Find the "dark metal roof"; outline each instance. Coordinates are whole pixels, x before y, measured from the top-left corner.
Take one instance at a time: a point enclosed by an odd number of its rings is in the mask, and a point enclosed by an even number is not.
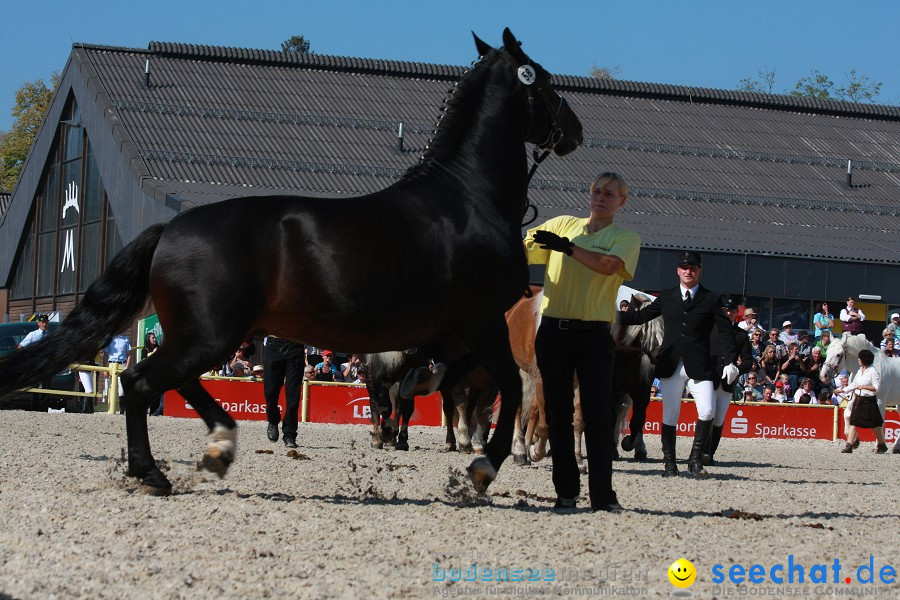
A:
[[[538,170],[529,193],[543,220],[559,214],[586,214],[587,186],[595,174],[608,169],[623,173],[633,188],[619,221],[638,230],[646,247],[776,255],[897,264],[896,242],[900,229],[900,107],[813,100],[796,97],[558,75],[554,80],[582,121],[586,137],[583,147],[567,158],[550,157]],[[115,131],[119,152],[151,197],[179,209],[239,195],[294,193],[320,196],[358,195],[387,187],[419,159],[429,141],[448,92],[464,73],[464,67],[247,49],[151,42],[147,50],[74,44],[69,70],[74,64],[92,94],[78,101],[101,104],[108,127]],[[397,130],[403,123],[404,151],[397,150]],[[853,161],[853,187],[847,185],[847,160]],[[144,68],[149,59],[150,86],[144,86]],[[540,49],[525,47],[540,61]]]

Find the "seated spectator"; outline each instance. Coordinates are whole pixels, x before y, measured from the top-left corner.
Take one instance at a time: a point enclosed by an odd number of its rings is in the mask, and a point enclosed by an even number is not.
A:
[[[341,368],[341,373],[344,381],[349,382],[355,382],[359,370],[366,368],[359,355],[355,353],[351,353],[347,363],[342,363]]]
[[[790,384],[789,376],[783,373],[779,375],[779,382],[782,383],[783,392],[787,401],[791,401],[793,394],[793,389]]]
[[[254,365],[251,370],[252,376],[255,380],[259,381],[263,380],[264,374],[264,367],[261,365]]]
[[[882,339],[880,343],[880,349],[884,350],[887,340],[894,340],[894,333],[891,329],[886,327],[882,332]]]
[[[814,347],[819,347],[822,351],[823,356],[827,357],[827,353],[828,345],[830,344],[832,335],[830,331],[822,331],[821,338],[817,342]]]
[[[825,358],[822,353],[821,348],[815,347],[809,357],[805,359],[805,368],[807,377],[812,380],[812,388],[817,396],[825,385],[821,380],[820,375],[825,363]]]
[[[849,382],[849,375],[841,374],[838,378],[838,383],[831,395],[831,403],[838,406],[849,401],[852,390],[847,390]]]
[[[792,342],[788,348],[788,354],[781,363],[780,368],[782,375],[787,375],[789,379],[791,389],[794,390],[798,389],[798,384],[801,378],[806,375],[806,368],[803,361],[798,354],[799,346],[796,342]]]
[[[813,318],[813,323],[815,327],[815,338],[817,342],[820,339],[824,331],[831,333],[831,329],[834,324],[834,317],[829,311],[828,302],[824,302],[817,306],[817,311]]]
[[[619,310],[623,312],[627,312],[630,308],[630,304],[628,300],[623,299],[620,303],[619,308]]]
[[[251,375],[251,365],[249,360],[246,355],[247,347],[241,346],[229,362],[228,366],[231,376],[236,377],[246,377]]]
[[[849,381],[850,374],[847,369],[842,369],[840,373],[833,379],[832,383],[833,387],[840,387],[841,383],[841,378],[847,378]]]
[[[743,320],[737,326],[745,331],[750,332],[757,329],[763,332],[763,328],[758,324],[756,312],[751,308],[745,308],[743,315]]]
[[[786,396],[784,392],[784,385],[783,381],[779,381],[775,383],[775,389],[772,395],[773,400],[780,403],[784,403],[786,400]]]
[[[815,392],[812,387],[812,380],[808,377],[802,379],[799,387],[794,394],[794,403],[809,404],[812,398],[816,396]],[[805,396],[805,401],[802,401],[803,396]]]
[[[780,376],[780,361],[776,354],[776,349],[775,345],[767,345],[763,350],[763,354],[759,363],[760,371],[763,375],[763,382],[768,385],[774,385]]]
[[[367,384],[367,369],[364,364],[364,366],[357,371],[357,375],[355,379],[352,383],[357,384]]]
[[[315,367],[316,372],[315,377],[315,381],[329,381],[333,382],[338,381],[342,381],[341,373],[332,362],[333,354],[332,350],[322,350],[322,362],[318,363]]]
[[[307,365],[304,369],[304,380],[309,381],[315,381],[316,369],[313,365]]]
[[[798,352],[804,359],[809,357],[811,353],[813,345],[810,342],[810,337],[809,333],[805,330],[801,330],[798,334],[798,340],[799,348]]]
[[[788,353],[787,347],[779,338],[779,328],[772,328],[768,333],[769,338],[762,343],[766,346],[775,346],[776,358],[783,359]]]
[[[757,384],[757,374],[754,372],[750,372],[745,375],[743,384],[735,387],[741,395],[740,399],[746,402],[747,401],[757,402],[762,399],[761,387]]]
[[[782,329],[778,337],[781,342],[787,345],[792,344],[790,343],[798,342],[798,338],[797,334],[793,333],[791,321],[787,320],[783,322]]]
[[[650,392],[650,397],[653,398],[658,398],[659,396],[659,390],[658,385],[654,384],[655,385],[651,385]]]
[[[898,350],[895,349],[895,341],[893,337],[886,340],[882,351],[884,355],[893,358],[898,356]]]
[[[811,400],[811,404],[832,405],[832,391],[827,387],[822,389],[816,397]]]
[[[900,344],[900,314],[896,313],[892,313],[890,322],[887,324],[887,328],[892,331],[895,338],[895,346],[899,346],[897,345]]]
[[[762,342],[762,331],[757,329],[751,332],[749,335],[751,351],[753,355],[754,360],[758,362],[761,359],[764,346]]]
[[[774,395],[774,388],[771,386],[765,386],[762,390],[762,397],[760,402],[775,402]]]

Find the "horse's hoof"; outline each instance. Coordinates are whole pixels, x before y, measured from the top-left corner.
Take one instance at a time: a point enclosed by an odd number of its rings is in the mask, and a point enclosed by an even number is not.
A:
[[[535,446],[530,446],[528,449],[528,457],[531,463],[535,463],[540,461],[545,456],[539,455],[535,449]]]
[[[172,492],[172,486],[168,479],[162,473],[158,468],[155,468],[142,478],[140,489],[142,493],[153,496],[169,496]]]
[[[496,479],[497,471],[492,465],[487,457],[479,457],[472,462],[467,469],[470,478],[476,491],[480,493],[485,493],[490,484]]]
[[[629,452],[634,449],[634,438],[631,434],[626,436],[621,439],[621,447],[624,451]]]
[[[456,444],[450,443],[446,443],[444,447],[443,452],[455,452],[457,449]]]
[[[529,464],[529,460],[527,454],[514,454],[513,457],[514,463],[520,466],[524,466]]]
[[[467,454],[471,454],[473,451],[473,447],[469,444],[463,444],[465,445],[460,445],[459,451],[462,453]]]
[[[472,451],[473,453],[479,456],[483,456],[485,454],[485,450],[484,447],[480,446],[474,446],[473,444]]]
[[[237,433],[236,429],[232,429],[217,425],[210,434],[210,441],[206,452],[199,466],[204,469],[216,474],[220,477],[224,477],[230,465],[234,460],[236,453],[236,441]]]
[[[410,447],[407,441],[398,441],[395,445],[395,450],[402,451],[408,451]]]
[[[374,449],[382,449],[384,444],[380,440],[376,440],[374,439],[370,441],[370,447]]]

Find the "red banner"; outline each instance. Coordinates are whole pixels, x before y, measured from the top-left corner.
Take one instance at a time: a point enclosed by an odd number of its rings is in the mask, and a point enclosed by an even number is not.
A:
[[[741,405],[731,404],[723,426],[723,437],[740,438],[809,439],[833,439],[835,412],[835,407],[802,407],[781,404],[749,405]],[[682,401],[677,431],[678,435],[693,436],[696,424],[697,414],[694,402]],[[647,421],[644,428],[644,433],[657,435],[661,432],[662,416],[662,401],[651,401],[647,411]]]
[[[334,385],[310,383],[306,391],[307,421],[321,423],[370,423],[369,395],[364,385]],[[237,380],[201,380],[203,387],[235,420],[266,420],[266,408],[262,382]],[[412,425],[441,426],[441,395],[436,393],[429,396],[416,398],[415,409],[411,421]],[[183,417],[198,417],[196,413],[176,391],[170,391],[165,394],[164,414],[168,416]],[[285,408],[284,388],[279,393],[279,409],[282,413]]]

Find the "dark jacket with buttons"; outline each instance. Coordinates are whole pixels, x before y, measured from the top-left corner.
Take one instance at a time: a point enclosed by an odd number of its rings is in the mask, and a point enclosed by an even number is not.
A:
[[[722,309],[719,294],[705,288],[701,285],[692,301],[685,307],[680,286],[662,291],[654,302],[640,310],[619,313],[620,322],[625,325],[643,324],[659,316],[663,317],[664,338],[656,362],[655,377],[666,378],[674,375],[678,362],[682,360],[688,377],[697,381],[706,380],[717,382],[721,377],[721,372],[718,368],[718,357],[714,356],[710,347],[710,336],[715,331],[720,336],[722,355],[730,362],[736,361],[737,351],[730,320]]]

